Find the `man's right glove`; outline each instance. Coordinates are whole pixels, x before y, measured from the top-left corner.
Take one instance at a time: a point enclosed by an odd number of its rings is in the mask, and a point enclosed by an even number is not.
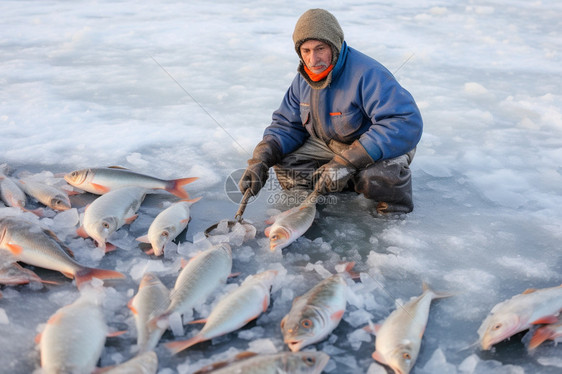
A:
[[[252,158],[248,160],[248,165],[238,184],[239,188],[242,193],[245,193],[247,189],[250,189],[252,195],[256,196],[262,188],[267,180],[269,175],[269,168],[278,163],[282,156],[281,151],[275,143],[263,140],[255,147]]]

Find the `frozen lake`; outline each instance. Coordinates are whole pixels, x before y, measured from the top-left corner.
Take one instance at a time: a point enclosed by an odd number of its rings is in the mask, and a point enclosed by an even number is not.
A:
[[[207,364],[245,350],[272,352],[285,350],[279,324],[294,299],[322,280],[341,261],[355,261],[361,280],[351,284],[351,296],[341,324],[328,339],[309,348],[329,353],[328,373],[387,373],[371,357],[376,339],[361,329],[370,322],[382,322],[395,308],[395,302],[421,294],[423,280],[435,290],[454,293],[455,297],[434,301],[414,374],[559,373],[562,367],[560,348],[548,341],[528,355],[522,333],[484,353],[476,345],[478,327],[494,305],[527,289],[562,285],[560,244],[562,236],[562,57],[562,3],[554,1],[400,1],[356,1],[347,5],[334,1],[321,3],[339,19],[347,43],[383,63],[416,98],[424,119],[424,133],[412,165],[415,211],[401,218],[379,217],[363,197],[346,193],[320,206],[316,221],[304,237],[280,253],[271,253],[263,233],[269,213],[290,208],[275,182],[247,207],[244,217],[256,226],[256,238],[240,245],[233,243],[233,271],[241,274],[194,311],[194,317],[204,318],[215,301],[252,273],[274,267],[282,273],[274,285],[271,308],[246,328],[171,356],[161,344],[157,349],[160,374],[190,373]],[[107,282],[104,312],[110,328],[129,332],[107,340],[101,360],[102,367],[129,359],[137,335],[127,303],[136,292],[142,271],[153,270],[169,288],[173,286],[181,257],[187,258],[206,246],[202,230],[221,219],[232,219],[238,207],[227,194],[229,175],[243,167],[295,74],[298,61],[290,39],[297,17],[317,2],[250,1],[163,1],[142,5],[132,2],[2,1],[0,25],[0,159],[15,176],[31,174],[45,181],[79,168],[118,165],[163,178],[200,177],[186,188],[192,197],[203,197],[193,206],[189,228],[161,259],[144,255],[134,238],[143,234],[171,194],[149,195],[136,221],[117,232],[118,250],[102,257],[91,242],[74,236],[76,217],[94,196],[72,196],[74,210],[60,217],[50,210],[41,221],[59,235],[85,265],[116,269],[128,275],[126,280]],[[53,313],[79,296],[74,283],[55,272],[33,269],[45,279],[59,281],[59,285],[0,287],[0,372],[21,374],[39,371],[39,354],[33,338]],[[192,336],[201,326],[186,325],[186,336]],[[162,341],[176,339],[169,330]],[[1,208],[2,215],[14,212]]]

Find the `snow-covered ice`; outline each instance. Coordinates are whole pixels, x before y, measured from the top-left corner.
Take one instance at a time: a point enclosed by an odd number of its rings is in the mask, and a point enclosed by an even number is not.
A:
[[[546,341],[530,356],[519,335],[497,345],[492,351],[483,352],[476,346],[477,328],[494,305],[527,289],[561,285],[562,193],[562,3],[550,0],[376,1],[298,1],[189,1],[165,0],[140,4],[129,0],[88,2],[7,0],[0,3],[0,162],[3,172],[12,177],[26,177],[64,188],[63,174],[80,168],[118,165],[165,179],[196,176],[200,179],[186,186],[191,198],[202,197],[192,208],[189,228],[157,258],[145,255],[135,238],[145,234],[154,216],[173,199],[166,192],[147,196],[136,221],[118,231],[113,239],[123,247],[104,255],[90,240],[74,236],[75,225],[94,195],[72,195],[73,209],[57,213],[46,208],[43,218],[11,208],[0,208],[0,217],[17,214],[53,231],[84,265],[118,270],[127,275],[127,280],[106,282],[104,310],[111,331],[128,331],[124,335],[109,338],[99,364],[105,366],[129,359],[136,341],[134,322],[127,305],[145,271],[153,271],[171,289],[182,263],[217,242],[229,241],[233,248],[233,276],[226,287],[236,287],[246,276],[272,268],[281,271],[272,289],[272,306],[258,319],[237,332],[195,346],[174,357],[161,345],[157,346],[160,374],[190,373],[217,360],[225,360],[247,349],[270,353],[286,350],[278,325],[294,299],[349,261],[360,278],[351,282],[345,318],[328,339],[311,347],[332,354],[325,373],[387,373],[372,357],[375,337],[362,330],[363,325],[382,322],[396,307],[395,302],[419,295],[424,281],[436,291],[454,293],[454,297],[434,301],[414,373],[490,373],[559,373],[561,346]],[[208,226],[233,219],[238,207],[227,181],[243,167],[296,73],[297,60],[291,37],[296,20],[306,10],[321,5],[339,18],[347,43],[383,63],[416,98],[424,119],[424,133],[412,165],[415,211],[404,217],[391,218],[375,215],[371,202],[353,194],[340,194],[318,206],[317,219],[305,235],[282,252],[271,252],[263,232],[270,214],[288,209],[274,177],[256,200],[249,203],[243,217],[256,228],[239,225],[209,239],[203,233]],[[72,281],[55,272],[33,268],[41,277],[60,284],[0,286],[0,366],[15,374],[36,372],[40,361],[34,339],[41,326],[59,308],[74,301],[79,294]],[[193,317],[202,319],[226,289],[215,292],[205,304],[195,309]],[[184,336],[192,336],[201,326],[184,325]],[[162,341],[174,340],[174,334],[167,330]]]

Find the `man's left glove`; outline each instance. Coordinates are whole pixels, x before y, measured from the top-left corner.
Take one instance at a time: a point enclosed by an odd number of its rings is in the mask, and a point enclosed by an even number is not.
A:
[[[255,147],[252,158],[248,160],[248,165],[238,184],[239,188],[242,193],[245,193],[247,189],[250,189],[252,195],[256,196],[262,188],[267,180],[269,175],[269,168],[278,163],[282,157],[280,148],[274,143],[263,140]]]
[[[358,171],[367,167],[375,162],[357,139],[351,144],[349,148],[344,151],[339,155],[335,155],[332,160],[318,168],[313,175],[313,180],[316,180],[314,190],[321,194],[325,194],[342,191],[346,186],[348,182]]]

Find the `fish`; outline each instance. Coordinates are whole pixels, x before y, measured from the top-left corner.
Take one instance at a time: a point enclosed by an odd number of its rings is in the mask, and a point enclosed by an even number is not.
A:
[[[529,289],[520,294],[516,295],[509,299],[496,304],[482,323],[478,330],[479,340],[482,350],[489,350],[493,345],[510,337],[517,333],[528,329],[534,325],[543,324],[557,323],[559,314],[562,309],[562,285],[553,287],[540,289]]]
[[[170,302],[168,289],[155,274],[149,272],[144,274],[141,280],[137,294],[131,300],[128,305],[134,316],[137,333],[137,344],[139,352],[145,352],[150,351],[155,348],[159,341],[165,330],[157,326],[149,326],[148,322],[154,317],[164,312],[167,308]]]
[[[562,321],[559,315],[559,321],[556,323],[544,325],[538,328],[533,332],[529,342],[528,349],[530,352],[534,351],[537,347],[547,340],[553,340],[557,344],[562,336]]]
[[[93,372],[100,357],[105,344],[108,328],[104,319],[103,312],[97,301],[90,297],[83,295],[74,302],[59,309],[50,317],[43,331],[39,337],[39,343],[41,366],[44,374],[79,373],[85,374]]]
[[[28,269],[24,268],[16,262],[14,262],[0,269],[0,284],[9,285],[17,285],[26,284],[32,282],[37,282],[51,284],[58,284],[57,282],[47,281],[42,279],[34,272]]]
[[[26,208],[27,201],[27,197],[24,191],[20,188],[18,184],[10,178],[0,173],[0,196],[3,202],[8,206],[18,208],[24,211],[30,212],[40,216],[43,214],[41,209],[34,210],[30,210]]]
[[[69,249],[64,246],[52,231],[44,229],[38,225],[19,218],[11,217],[5,217],[0,220],[0,249],[7,250],[14,256],[15,260],[36,266],[60,272],[67,277],[75,279],[78,288],[93,278],[106,279],[116,279],[126,277],[121,273],[116,271],[93,268],[84,266],[75,261],[69,254]]]
[[[345,280],[343,274],[338,273],[323,280],[304,294],[294,299],[292,306],[288,314],[283,317],[280,325],[284,341],[288,346],[291,351],[296,352],[309,345],[320,341],[326,338],[339,324],[345,312],[347,303],[346,294],[347,285]]]
[[[44,183],[28,180],[19,180],[19,185],[26,194],[34,198],[41,203],[54,210],[61,211],[67,210],[71,208],[71,203],[67,193],[59,188]]]
[[[143,187],[125,187],[113,190],[97,198],[85,208],[82,226],[77,231],[80,236],[93,238],[96,242],[97,246],[105,250],[107,249],[106,242],[108,237],[124,225],[132,223],[137,217],[137,212],[145,197],[147,190]]]
[[[225,283],[231,272],[232,266],[232,252],[229,243],[221,243],[211,248],[199,253],[189,261],[179,274],[170,295],[170,304],[166,310],[160,315],[152,319],[149,323],[167,327],[168,319],[170,315],[176,312],[180,314],[184,314],[200,303],[205,301],[210,294],[217,289],[220,285]]]
[[[288,246],[304,234],[311,226],[314,220],[316,213],[316,200],[310,196],[304,202],[299,205],[270,218],[266,223],[272,225],[265,228],[265,235],[269,238],[270,250],[273,252],[278,249],[280,250]]]
[[[118,365],[114,366],[110,368],[103,368],[96,371],[96,374],[156,374],[158,367],[158,357],[154,351],[146,351],[148,352],[141,353],[127,361]]]
[[[182,200],[174,203],[157,215],[149,227],[147,235],[136,238],[139,241],[152,244],[152,251],[154,255],[159,256],[163,254],[166,244],[175,239],[187,226],[190,220],[190,206],[194,203],[201,199],[201,197],[190,200]]]
[[[330,356],[323,352],[319,351],[308,351],[306,352],[284,352],[273,354],[267,354],[261,355],[251,352],[244,352],[239,354],[232,360],[224,362],[215,363],[209,367],[205,367],[192,374],[205,374],[209,373],[216,374],[235,374],[239,373],[250,374],[320,374],[323,370],[329,361]]]
[[[69,184],[80,189],[91,193],[100,195],[119,188],[133,186],[143,187],[150,190],[157,189],[165,190],[183,199],[189,199],[189,195],[183,188],[184,185],[194,182],[199,177],[182,178],[178,179],[166,180],[135,172],[125,168],[113,166],[105,168],[91,168],[76,170],[68,173],[63,177]]]
[[[375,350],[372,355],[373,359],[380,363],[388,366],[393,370],[395,374],[407,374],[414,366],[420,350],[422,338],[428,321],[430,307],[432,300],[452,296],[449,294],[434,293],[424,282],[423,287],[423,293],[419,296],[412,299],[405,304],[400,306],[389,315],[382,324],[375,327],[376,335]]]
[[[268,270],[249,277],[236,289],[220,300],[205,320],[195,321],[190,323],[206,322],[204,326],[199,333],[190,339],[172,342],[164,344],[174,355],[196,344],[234,331],[242,327],[252,320],[256,319],[269,308],[270,298],[270,291],[274,280],[278,272],[275,270]]]

